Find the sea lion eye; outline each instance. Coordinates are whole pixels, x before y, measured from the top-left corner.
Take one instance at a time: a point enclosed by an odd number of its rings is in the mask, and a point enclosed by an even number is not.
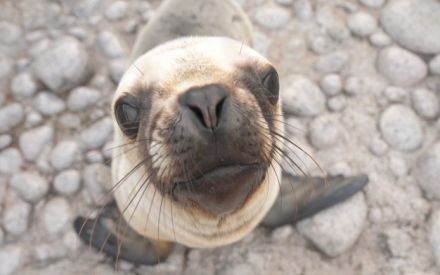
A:
[[[269,93],[269,99],[271,103],[275,105],[277,103],[279,96],[279,79],[277,71],[273,68],[272,68],[265,72],[262,83],[264,87]]]
[[[139,126],[139,106],[137,98],[131,95],[126,96],[122,97],[116,102],[115,107],[115,115],[118,123],[123,133],[128,137],[132,139],[136,138],[138,132]]]

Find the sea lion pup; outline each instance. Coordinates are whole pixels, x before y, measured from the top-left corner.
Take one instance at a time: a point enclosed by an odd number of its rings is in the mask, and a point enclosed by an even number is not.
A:
[[[284,124],[279,95],[278,73],[272,64],[249,46],[252,42],[249,20],[237,4],[231,0],[165,0],[152,21],[141,30],[132,53],[132,64],[119,83],[112,105],[115,132],[114,139],[115,146],[112,167],[113,193],[116,205],[109,205],[92,221],[80,216],[74,223],[76,230],[84,241],[114,257],[140,264],[153,264],[167,257],[173,241],[196,249],[230,244],[243,238],[260,223],[270,227],[291,223],[345,199],[361,189],[367,181],[366,176],[329,178],[326,185],[324,178],[311,178],[304,180],[298,177],[284,177],[284,184],[294,187],[277,202],[282,177],[281,166],[282,158],[287,155],[284,151],[290,142],[284,135]],[[288,180],[305,183],[294,184]],[[291,166],[296,164],[289,157]],[[283,203],[282,207],[271,207]]]

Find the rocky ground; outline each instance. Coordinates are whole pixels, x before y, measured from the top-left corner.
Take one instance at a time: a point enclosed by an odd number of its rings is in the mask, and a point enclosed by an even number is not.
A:
[[[369,174],[370,182],[364,192],[343,203],[294,226],[287,226],[271,231],[259,228],[237,244],[210,250],[187,250],[178,245],[167,262],[151,267],[137,267],[121,261],[116,271],[111,261],[79,243],[70,223],[76,215],[103,203],[100,199],[109,180],[112,131],[109,103],[116,84],[128,64],[127,57],[137,29],[152,17],[160,1],[70,0],[1,0],[0,5],[0,275],[17,274],[301,274],[398,274],[431,275],[440,274],[440,123],[439,117],[440,77],[440,1],[431,0],[239,0],[255,24],[255,48],[272,59],[281,72],[282,96],[292,138],[311,153],[325,170],[332,174]],[[311,160],[303,156],[304,168],[312,174],[319,172]]]

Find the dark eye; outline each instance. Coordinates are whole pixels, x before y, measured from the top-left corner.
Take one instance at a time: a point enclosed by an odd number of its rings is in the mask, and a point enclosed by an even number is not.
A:
[[[271,103],[275,105],[278,101],[279,95],[279,79],[277,71],[273,68],[269,69],[264,75],[262,83],[265,88],[269,93],[269,99]]]
[[[115,115],[118,123],[121,129],[126,136],[132,139],[136,138],[138,132],[139,126],[139,104],[137,98],[128,94],[127,96],[122,97],[116,102],[115,107]]]

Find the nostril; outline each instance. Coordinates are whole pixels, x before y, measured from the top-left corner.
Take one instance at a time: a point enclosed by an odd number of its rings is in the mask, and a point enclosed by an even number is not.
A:
[[[205,118],[205,117],[202,111],[196,106],[188,106],[191,111],[195,114],[198,119],[204,126],[205,127],[209,127],[206,125]]]
[[[223,109],[224,103],[226,99],[226,97],[225,97],[221,99],[216,106],[215,113],[217,118],[217,122],[220,121],[221,114]]]

